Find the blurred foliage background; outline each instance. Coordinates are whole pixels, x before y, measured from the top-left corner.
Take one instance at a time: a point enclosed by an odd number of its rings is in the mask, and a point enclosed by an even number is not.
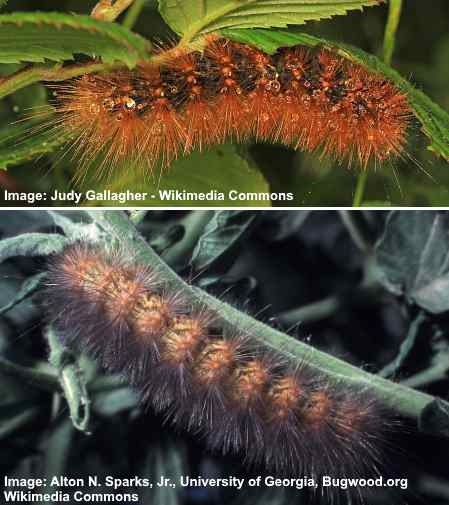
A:
[[[449,341],[449,303],[435,295],[447,276],[433,261],[419,263],[424,242],[434,258],[448,250],[449,214],[403,212],[387,223],[388,211],[364,211],[351,215],[330,211],[195,211],[149,211],[140,221],[138,229],[171,268],[201,287],[297,338],[374,373],[380,373],[444,398],[448,397]],[[114,377],[107,377],[88,359],[82,358],[79,365],[88,381],[88,393],[92,403],[89,436],[73,428],[66,401],[58,387],[39,378],[38,372],[56,373],[48,362],[48,343],[43,335],[44,325],[38,292],[6,311],[7,306],[19,293],[24,281],[45,270],[45,258],[22,257],[7,259],[0,267],[0,475],[41,478],[56,475],[83,477],[90,475],[122,477],[140,476],[158,478],[162,475],[176,479],[181,475],[212,477],[234,475],[248,478],[239,458],[226,458],[208,453],[199,439],[164,426],[163,418],[143,409],[130,389]],[[409,478],[409,491],[390,494],[378,488],[366,504],[448,505],[449,501],[448,439],[424,434],[405,421],[391,441],[395,452],[385,464],[390,475]],[[253,490],[239,493],[229,489],[178,489],[142,490],[140,503],[151,505],[279,505],[311,503],[303,493],[284,494],[281,490]],[[390,268],[399,279],[401,269],[412,278],[419,268],[421,282],[426,283],[427,311],[421,309],[423,300],[410,303],[415,287],[410,281],[404,295],[395,296],[378,286],[367,289],[366,281],[372,266],[371,247],[389,225],[391,241],[383,241]],[[27,232],[59,233],[73,226],[63,216],[76,223],[89,223],[89,216],[80,211],[51,214],[44,211],[4,211],[0,220],[0,240]],[[33,375],[27,379],[5,367],[4,359],[26,368]],[[443,232],[430,240],[426,235],[429,221]],[[0,260],[5,252],[0,241]]]
[[[209,175],[211,164],[221,163],[228,179],[218,180],[214,190],[231,185],[245,191],[293,191],[296,201],[288,203],[297,206],[338,206],[351,204],[357,181],[358,169],[340,166],[331,160],[272,145],[250,145],[237,147],[243,159],[237,164],[229,146],[207,155],[194,154],[186,166],[175,167],[162,183],[169,186],[173,178],[185,189],[204,191],[210,190]],[[406,0],[404,4],[393,63],[396,68],[445,109],[449,109],[449,4],[446,0],[433,0],[427,3],[420,0]],[[440,160],[426,150],[427,142],[416,125],[411,135],[409,152],[415,161],[407,160],[375,169],[371,166],[364,197],[364,205],[444,206],[449,203],[449,168],[447,162]],[[348,42],[380,56],[387,11],[386,5],[347,15],[294,28],[330,39]],[[73,186],[71,179],[76,163],[65,158],[61,161],[61,151],[0,172],[0,187],[15,191],[69,191]],[[24,89],[0,102],[0,120],[3,125],[16,121],[29,109],[46,103],[47,92],[43,85],[37,84]],[[83,190],[90,188],[101,190],[107,187],[142,191],[155,184],[143,181],[140,173],[129,167],[115,173],[111,181],[98,181],[92,171],[84,184],[75,188]],[[52,10],[88,14],[94,5],[95,1],[57,0],[42,0],[38,4],[31,0],[10,0],[4,12],[22,10]],[[154,40],[163,41],[173,39],[173,34],[158,14],[156,1],[148,0],[134,28],[139,33]],[[10,65],[0,65],[0,73],[10,73],[14,68]],[[149,206],[163,202],[148,201]],[[178,177],[181,170],[185,176]]]

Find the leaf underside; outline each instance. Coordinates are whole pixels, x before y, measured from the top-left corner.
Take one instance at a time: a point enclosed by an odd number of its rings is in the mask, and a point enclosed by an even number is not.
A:
[[[360,10],[364,7],[377,5],[384,0],[159,0],[159,9],[162,16],[174,31],[188,40],[192,40],[202,34],[213,32],[223,28],[256,28],[285,27],[296,24],[303,24],[308,21],[329,18],[336,15],[345,15],[348,11],[356,9]]]
[[[118,24],[98,21],[87,16],[62,14],[53,12],[47,13],[36,12],[34,13],[17,13],[0,15],[0,63],[18,63],[25,62],[42,63],[48,60],[58,62],[73,60],[76,54],[83,54],[95,58],[101,58],[105,63],[122,62],[132,69],[138,61],[147,57],[152,46],[149,41]]]
[[[449,311],[449,299],[445,295],[449,288],[449,214],[433,211],[424,212],[412,210],[405,212],[395,211],[389,216],[383,236],[376,248],[376,256],[382,284],[391,292],[396,295],[405,295],[407,299],[435,315]]]

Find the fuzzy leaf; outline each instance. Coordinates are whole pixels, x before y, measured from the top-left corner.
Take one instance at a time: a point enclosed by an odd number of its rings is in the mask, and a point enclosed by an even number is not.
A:
[[[378,5],[382,0],[159,0],[159,9],[165,20],[173,30],[188,40],[192,40],[199,35],[216,31],[223,28],[286,27],[287,25],[302,24],[311,20],[317,20],[345,14],[350,10],[361,9],[366,6]]]
[[[0,308],[0,316],[4,314],[20,303],[27,298],[34,294],[39,287],[42,281],[45,276],[45,273],[41,272],[30,277],[25,280],[20,288],[17,292],[12,300],[6,305]]]
[[[430,140],[429,149],[449,161],[449,114],[422,92],[414,87],[410,82],[405,79],[395,70],[384,63],[378,58],[356,47],[346,44],[323,39],[302,33],[293,33],[280,31],[256,30],[222,30],[222,35],[244,43],[252,44],[272,55],[280,47],[294,46],[300,44],[312,47],[322,45],[334,50],[344,57],[373,71],[384,75],[396,85],[403,92],[407,95],[412,110],[421,123],[423,132]]]
[[[0,9],[6,6],[6,3],[7,5],[8,0],[0,0]]]
[[[53,12],[47,13],[35,12],[33,13],[17,13],[0,15],[0,63],[43,62],[48,60],[60,62],[74,59],[74,54],[83,54],[96,58],[100,57],[105,63],[122,62],[131,68],[135,66],[138,60],[143,59],[148,56],[151,46],[150,42],[136,34],[131,32],[119,24],[98,21],[88,16],[72,15]]]
[[[397,295],[403,294],[410,300],[431,313],[437,314],[449,311],[449,299],[447,295],[449,288],[449,214],[432,211],[411,211],[404,212],[393,211],[389,216],[383,236],[377,245],[376,250],[377,264],[380,271],[380,281],[388,290]]]
[[[12,257],[19,256],[43,256],[52,254],[61,250],[67,242],[66,238],[60,235],[55,234],[35,233],[28,233],[26,234],[22,234],[15,237],[7,238],[0,241],[0,263]]]
[[[206,226],[192,254],[192,258],[190,263],[194,270],[199,271],[206,269],[210,269],[211,265],[219,259],[223,264],[223,268],[226,268],[223,256],[232,253],[242,238],[251,227],[257,216],[257,212],[240,211],[230,210],[223,210],[215,212],[213,217]]]
[[[87,389],[87,378],[74,354],[69,350],[64,347],[54,329],[51,326],[46,329],[46,336],[50,349],[49,361],[58,371],[60,384],[66,398],[70,413],[70,417],[74,427],[83,432],[87,432],[90,419],[90,410],[91,404]]]

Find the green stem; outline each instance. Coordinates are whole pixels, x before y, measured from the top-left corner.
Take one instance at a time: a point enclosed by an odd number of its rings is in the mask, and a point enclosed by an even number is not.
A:
[[[354,303],[359,304],[361,303],[371,305],[378,302],[380,294],[380,287],[374,284],[361,284],[355,288],[349,293],[343,293],[325,298],[315,302],[283,312],[277,315],[276,318],[283,326],[287,327],[301,323],[310,323],[328,318],[333,316],[346,307]]]
[[[339,210],[340,217],[351,238],[356,246],[365,254],[371,254],[373,249],[373,241],[370,232],[367,228],[367,224],[365,220],[362,211],[344,210]]]
[[[214,215],[214,211],[196,210],[191,212],[179,223],[184,226],[185,234],[181,240],[168,249],[166,253],[163,253],[164,261],[171,265],[175,265],[181,263],[187,264],[193,250],[206,225],[207,225]]]
[[[147,0],[135,0],[127,12],[122,24],[128,29],[132,29],[137,21],[138,17],[139,17],[141,12],[144,7]]]
[[[384,367],[379,373],[380,376],[385,377],[391,377],[396,374],[413,349],[418,335],[423,323],[426,321],[426,314],[424,311],[420,311],[417,317],[410,324],[408,332],[400,347],[398,354],[393,361]],[[402,381],[403,385],[406,381]],[[449,368],[449,365],[445,368]]]
[[[433,366],[406,379],[401,382],[402,384],[413,388],[426,386],[432,383],[447,379],[447,375],[449,370],[449,363],[440,363],[434,366]]]
[[[391,65],[392,58],[395,48],[395,44],[396,34],[400,19],[402,8],[402,0],[389,0],[389,10],[387,22],[385,29],[384,37],[383,50],[383,59],[386,64]]]
[[[309,323],[322,320],[332,316],[340,310],[343,304],[339,296],[332,296],[319,301],[308,304],[301,307],[289,310],[279,314],[276,318],[280,322],[286,327],[300,323]]]
[[[350,384],[368,389],[384,404],[402,415],[418,419],[425,408],[434,401],[434,396],[420,392],[371,374],[293,338],[263,323],[204,292],[187,284],[153,251],[139,234],[125,213],[121,211],[88,210],[93,219],[110,237],[112,242],[123,246],[160,273],[161,277],[167,282],[167,287],[190,301],[193,307],[207,308],[216,315],[217,322],[222,328],[250,334],[278,353],[282,353],[291,360],[303,361],[333,382]]]
[[[356,189],[354,197],[352,207],[360,207],[363,202],[364,193],[368,176],[368,170],[369,169],[365,168],[358,174]]]
[[[0,80],[0,99],[20,89],[40,81],[55,82],[62,81],[83,75],[89,73],[100,72],[104,72],[123,67],[123,64],[113,63],[115,64],[92,63],[82,65],[75,65],[63,68],[60,64],[50,67],[42,65],[38,65],[20,70],[12,75]]]
[[[32,385],[36,385],[41,389],[52,392],[61,390],[56,374],[37,370],[34,368],[23,367],[12,362],[3,357],[0,357],[0,373],[10,376],[22,379]]]

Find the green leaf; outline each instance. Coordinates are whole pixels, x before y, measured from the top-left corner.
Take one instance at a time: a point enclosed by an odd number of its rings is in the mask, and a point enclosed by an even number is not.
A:
[[[6,6],[6,3],[7,5],[8,0],[0,0],[0,9]]]
[[[90,421],[90,408],[91,404],[87,389],[87,379],[76,358],[70,351],[64,347],[54,329],[51,326],[46,329],[46,336],[50,349],[49,361],[58,371],[60,384],[65,395],[69,409],[72,422],[74,427],[81,431],[86,432]]]
[[[270,206],[269,191],[268,185],[261,173],[249,164],[249,162],[237,154],[237,147],[230,145],[222,145],[202,153],[196,152],[173,163],[168,171],[160,176],[155,174],[145,179],[140,168],[128,167],[116,168],[116,174],[114,181],[107,181],[103,184],[98,182],[98,177],[87,180],[84,189],[94,189],[98,192],[107,189],[116,192],[123,192],[123,188],[127,188],[133,192],[143,192],[148,194],[146,201],[132,201],[133,205],[170,206],[186,207],[197,206]],[[237,189],[239,193],[249,193],[261,195],[259,199],[254,200],[232,200],[228,194]],[[190,200],[182,200],[183,191],[196,194],[205,194],[204,199]],[[123,203],[106,200],[102,201],[98,200],[85,202],[89,205],[125,205]],[[179,192],[180,198],[166,193],[167,199],[163,195],[170,190]],[[223,199],[214,199],[218,195],[223,195]]]
[[[0,418],[1,422],[0,427],[0,440],[4,440],[11,436],[12,433],[26,425],[38,414],[38,408],[35,406],[30,406],[25,402],[21,401],[2,408],[0,414]]]
[[[272,55],[280,47],[294,46],[300,44],[312,47],[322,45],[334,50],[342,56],[373,71],[384,75],[396,85],[403,92],[408,96],[409,103],[413,112],[422,124],[422,130],[431,142],[429,149],[449,161],[449,114],[422,92],[416,88],[396,71],[384,63],[378,58],[356,47],[346,44],[323,39],[302,33],[291,33],[283,31],[256,30],[222,30],[222,35],[244,43],[253,44]]]
[[[396,375],[412,352],[415,348],[418,335],[422,325],[426,320],[426,316],[424,312],[419,312],[417,316],[410,324],[407,334],[402,342],[398,353],[394,360],[385,366],[378,374],[379,376],[386,377],[392,377]]]
[[[206,226],[192,254],[191,265],[195,271],[202,271],[206,269],[210,269],[213,263],[220,259],[222,268],[225,268],[224,255],[232,254],[241,240],[249,230],[257,217],[257,211],[250,212],[246,211],[224,210],[215,212],[212,218]]]
[[[20,164],[37,157],[49,153],[62,146],[67,142],[68,138],[62,131],[58,131],[58,134],[44,123],[37,123],[34,121],[29,121],[24,123],[10,125],[0,129],[0,169],[5,169]]]
[[[15,378],[22,383],[26,383],[36,388],[52,392],[59,391],[59,384],[56,376],[52,372],[44,371],[44,368],[41,363],[37,362],[34,367],[25,367],[16,364],[0,356],[0,374]]]
[[[52,254],[61,250],[67,242],[66,238],[60,235],[55,234],[35,233],[29,233],[25,234],[22,234],[15,237],[7,238],[0,241],[0,263],[12,257],[19,256],[43,256]]]
[[[296,235],[313,210],[297,210],[293,211],[275,210],[264,214],[264,221],[260,231],[266,240],[275,242],[284,240],[292,236]]]
[[[0,63],[43,62],[48,60],[60,62],[74,59],[74,54],[83,54],[95,58],[101,57],[104,63],[110,63],[118,61],[125,63],[129,68],[134,67],[139,60],[147,57],[151,47],[150,42],[125,28],[119,24],[98,21],[88,16],[63,14],[54,12],[46,13],[34,12],[32,13],[17,13],[0,15]]]
[[[74,431],[73,426],[69,419],[65,418],[61,421],[58,417],[58,422],[53,425],[48,437],[44,439],[42,448],[44,452],[44,462],[45,476],[49,483],[55,475],[64,475],[67,468],[70,451],[71,446],[74,440]],[[57,491],[57,486],[50,486],[47,491],[53,492]]]
[[[396,295],[404,295],[411,301],[433,314],[439,314],[449,310],[449,214],[435,211],[415,211],[411,210],[406,212],[394,211],[389,215],[384,234],[376,247],[377,266],[380,272],[380,282],[391,292]]]
[[[380,0],[159,0],[159,9],[162,16],[174,31],[183,36],[185,40],[192,40],[202,34],[213,32],[223,28],[255,28],[284,27],[295,24],[303,24],[308,21],[329,18],[333,16],[347,14],[348,10],[361,9],[365,6],[379,5]]]
[[[0,316],[4,314],[20,303],[24,300],[29,297],[36,292],[45,276],[45,273],[41,272],[30,277],[25,280],[20,288],[17,292],[12,300],[6,305],[0,308]]]
[[[107,391],[96,394],[93,400],[93,409],[98,413],[105,416],[113,416],[119,413],[136,408],[139,403],[137,396],[129,387],[122,387],[112,391]]]

